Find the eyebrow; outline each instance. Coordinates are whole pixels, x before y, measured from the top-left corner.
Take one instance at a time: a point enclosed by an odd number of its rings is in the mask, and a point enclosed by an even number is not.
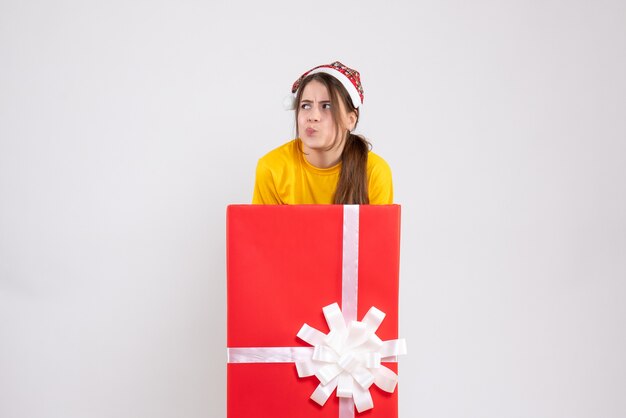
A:
[[[299,102],[304,103],[304,102],[308,103],[313,103],[313,100],[307,99],[303,99]],[[318,102],[321,103],[331,103],[331,100],[322,100]]]

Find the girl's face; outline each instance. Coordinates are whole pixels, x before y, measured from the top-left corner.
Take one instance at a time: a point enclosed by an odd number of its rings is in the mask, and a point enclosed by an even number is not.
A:
[[[356,116],[353,112],[349,114],[342,103],[331,103],[331,98],[330,93],[325,85],[316,80],[313,80],[305,86],[301,96],[297,121],[299,136],[302,141],[305,153],[312,152],[322,152],[327,150],[332,147],[339,138],[337,136],[337,127],[331,111],[331,106],[339,106],[339,113],[344,120],[340,121],[340,126],[345,126],[345,129],[352,129],[356,121]]]

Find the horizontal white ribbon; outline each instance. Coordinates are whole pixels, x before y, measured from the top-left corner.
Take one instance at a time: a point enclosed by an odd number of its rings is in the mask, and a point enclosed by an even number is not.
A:
[[[239,347],[237,348],[227,348],[227,363],[294,363],[298,361],[311,359],[315,347]],[[396,356],[381,358],[380,363],[394,363],[398,361]]]
[[[248,347],[244,348],[227,348],[228,363],[293,363],[300,360],[311,358],[313,350],[311,347]]]

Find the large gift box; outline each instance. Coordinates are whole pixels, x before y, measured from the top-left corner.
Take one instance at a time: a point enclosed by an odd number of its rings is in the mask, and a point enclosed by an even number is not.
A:
[[[346,205],[230,205],[227,210],[227,409],[229,418],[306,418],[313,417],[344,418],[352,416],[375,418],[397,418],[396,356],[406,350],[402,340],[398,340],[399,249],[400,241],[400,205]]]

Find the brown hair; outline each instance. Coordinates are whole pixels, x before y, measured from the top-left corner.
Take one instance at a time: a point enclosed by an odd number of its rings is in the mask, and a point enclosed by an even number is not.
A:
[[[340,146],[342,141],[346,141],[341,156],[342,166],[334,198],[334,204],[369,204],[367,185],[367,163],[368,153],[372,145],[361,135],[354,134],[341,124],[340,105],[331,106],[331,111],[338,135],[331,147]],[[329,91],[331,98],[331,104],[342,102],[347,112],[356,112],[357,120],[355,127],[358,122],[359,112],[354,107],[348,93],[341,83],[334,77],[324,73],[315,73],[304,78],[300,84],[296,97],[296,110],[295,114],[297,135],[299,136],[297,125],[298,116],[300,109],[299,105],[304,87],[310,82],[315,80],[323,84]]]

